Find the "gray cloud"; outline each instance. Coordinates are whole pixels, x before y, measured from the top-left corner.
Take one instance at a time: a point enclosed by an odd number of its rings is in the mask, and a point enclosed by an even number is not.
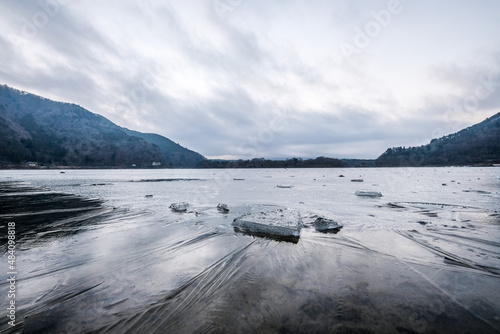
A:
[[[131,0],[101,3],[69,1],[47,16],[47,22],[40,21],[44,10],[37,1],[3,1],[0,5],[6,19],[0,25],[0,82],[54,99],[76,103],[105,116],[120,125],[141,131],[159,133],[207,156],[263,157],[320,156],[374,158],[391,146],[424,144],[434,137],[455,131],[500,111],[500,84],[474,106],[459,114],[452,109],[473,96],[483,77],[492,76],[494,82],[500,81],[499,50],[493,28],[499,26],[489,8],[460,2],[442,28],[439,24],[440,12],[431,2],[403,3],[405,10],[375,37],[359,56],[360,63],[350,63],[339,50],[341,41],[351,42],[356,28],[375,20],[371,12],[386,10],[387,2],[367,2],[293,1],[286,4],[269,1],[227,2],[234,7],[222,17],[216,12],[211,1],[169,2]],[[428,38],[440,34],[458,36],[439,47],[440,53],[436,55],[435,42]],[[425,35],[429,44],[419,46],[419,57],[397,46],[402,43],[413,48]],[[36,32],[26,39],[26,26],[34,24]],[[423,22],[423,14],[428,26],[415,26],[415,22]],[[463,15],[467,15],[469,22],[463,27]]]

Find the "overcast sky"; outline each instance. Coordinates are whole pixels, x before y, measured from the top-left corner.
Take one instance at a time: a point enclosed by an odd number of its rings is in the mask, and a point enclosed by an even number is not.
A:
[[[375,158],[391,146],[417,146],[476,123],[500,111],[500,0],[470,1],[445,0],[441,1],[269,0],[181,0],[175,1],[103,0],[1,0],[0,5],[0,83],[59,101],[75,103],[122,126],[143,132],[159,133],[210,158],[275,158],[327,156],[341,158]]]

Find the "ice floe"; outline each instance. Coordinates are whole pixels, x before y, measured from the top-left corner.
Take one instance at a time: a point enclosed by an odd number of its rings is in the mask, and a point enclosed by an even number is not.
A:
[[[235,219],[232,223],[232,225],[236,231],[251,235],[270,238],[281,241],[285,241],[298,242],[302,225],[302,220],[300,214],[297,210],[289,209],[276,209],[276,210],[253,213],[247,214]]]

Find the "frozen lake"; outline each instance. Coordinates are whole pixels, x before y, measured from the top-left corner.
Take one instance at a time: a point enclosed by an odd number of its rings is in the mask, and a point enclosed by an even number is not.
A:
[[[17,249],[17,326],[12,329],[4,318],[0,325],[0,332],[50,333],[71,332],[116,333],[361,333],[498,333],[500,329],[500,168],[465,168],[183,170],[64,170],[38,170],[0,171],[0,220],[3,254],[6,250],[7,222],[16,222]],[[248,235],[232,227],[233,220],[246,214],[264,212],[288,208],[300,213],[303,225],[297,242],[287,242],[263,236]],[[343,226],[337,233],[320,233],[311,224],[319,217],[333,220]],[[168,207],[178,201],[190,204],[186,212],[175,212]],[[382,197],[355,196],[358,191],[382,193]],[[5,255],[0,265],[3,276],[8,271]],[[217,203],[226,203],[230,212],[217,210]],[[7,305],[7,293],[1,293],[0,305]],[[8,283],[2,279],[0,291],[8,291]]]

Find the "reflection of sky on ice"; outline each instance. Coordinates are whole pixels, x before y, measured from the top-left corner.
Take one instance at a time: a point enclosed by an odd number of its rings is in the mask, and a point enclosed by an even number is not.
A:
[[[18,262],[19,312],[28,317],[23,320],[26,332],[75,328],[118,332],[138,330],[151,332],[238,331],[325,331],[335,327],[360,328],[389,332],[408,330],[419,332],[440,328],[453,331],[465,328],[486,332],[500,329],[500,290],[499,197],[498,168],[421,168],[417,169],[203,170],[65,171],[1,171],[1,181],[20,180],[55,191],[105,200],[104,208],[86,213],[86,218],[68,217],[55,223],[51,229],[19,237]],[[233,219],[248,213],[279,208],[299,209],[304,224],[297,244],[235,233],[231,225]],[[311,223],[319,216],[333,219],[344,226],[337,234],[317,233]],[[174,213],[169,208],[170,203],[183,201],[190,203],[187,214]],[[354,195],[357,190],[380,191],[383,198],[360,198]],[[58,230],[70,228],[73,221],[81,221],[72,234],[60,236]],[[227,203],[231,211],[225,215],[216,209],[217,203]],[[350,182],[355,178],[362,178],[364,182]],[[18,225],[27,217],[17,217]],[[276,185],[289,185],[293,188],[280,188]]]

